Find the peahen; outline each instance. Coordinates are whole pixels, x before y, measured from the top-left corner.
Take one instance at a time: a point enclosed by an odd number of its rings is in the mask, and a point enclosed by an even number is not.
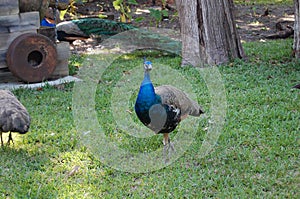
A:
[[[29,129],[30,125],[30,116],[27,110],[26,109],[16,97],[10,91],[4,90],[0,90],[0,128],[1,142],[1,146],[3,146],[3,142],[2,133],[7,132],[9,132],[8,143],[9,144],[11,140],[13,143],[11,132],[17,132],[21,134],[25,134]]]
[[[116,22],[116,21],[98,18],[84,18],[80,19],[69,21],[62,22],[56,25],[57,28],[58,40],[66,40],[67,37],[89,37],[92,35],[102,36],[106,36],[108,37],[125,31],[134,29],[137,27],[132,26],[132,25],[120,22]]]
[[[194,116],[199,116],[204,112],[198,103],[189,98],[186,93],[170,85],[165,85],[159,86],[154,88],[150,78],[150,72],[152,68],[152,63],[144,58],[144,78],[141,84],[137,98],[135,104],[135,111],[140,121],[146,126],[152,130],[157,134],[162,133],[164,137],[163,139],[164,151],[165,156],[166,151],[170,149],[174,151],[174,147],[170,140],[169,135],[176,128],[179,123],[189,115]]]

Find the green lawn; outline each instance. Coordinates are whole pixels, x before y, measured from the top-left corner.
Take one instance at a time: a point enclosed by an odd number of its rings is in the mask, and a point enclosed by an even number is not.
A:
[[[194,68],[180,68],[180,57],[159,52],[138,52],[124,56],[116,60],[104,73],[96,89],[95,108],[99,122],[108,140],[117,143],[120,148],[134,152],[152,152],[162,147],[162,136],[158,135],[150,138],[138,138],[128,135],[128,131],[120,129],[117,125],[111,108],[113,92],[119,82],[130,76],[136,66],[142,67],[142,56],[146,55],[154,64],[152,80],[159,79],[155,72],[155,65],[169,65],[179,74],[188,79],[201,103],[206,111],[207,117],[199,118],[199,127],[196,131],[194,140],[188,149],[175,162],[161,169],[143,173],[132,173],[114,169],[101,160],[102,154],[92,153],[89,148],[81,144],[80,134],[73,120],[73,83],[59,88],[48,86],[38,90],[19,90],[13,91],[27,108],[32,118],[31,131],[24,135],[14,135],[15,145],[1,149],[0,180],[0,198],[161,198],[299,198],[299,171],[300,91],[290,88],[300,82],[300,64],[291,58],[292,40],[280,40],[262,43],[256,42],[243,44],[249,60],[246,62],[238,60],[218,68],[224,82],[227,101],[227,110],[224,128],[212,151],[204,158],[198,154],[206,134],[211,112],[210,105],[211,100],[205,83]],[[129,90],[128,112],[133,110],[134,99],[139,85],[133,90]],[[175,86],[179,84],[176,76],[169,79]],[[131,113],[132,121],[139,125],[134,113]],[[171,136],[179,135],[181,128]]]

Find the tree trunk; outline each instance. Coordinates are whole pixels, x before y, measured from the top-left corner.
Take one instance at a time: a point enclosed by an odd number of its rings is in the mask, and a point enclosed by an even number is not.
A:
[[[216,65],[226,63],[232,59],[245,57],[245,56],[237,31],[235,25],[234,17],[232,13],[233,5],[233,0],[193,0],[189,1],[183,0],[176,0],[181,26],[182,44],[182,49],[183,65],[191,64],[195,66]]]
[[[300,58],[300,20],[299,11],[300,7],[299,0],[294,0],[295,13],[294,16],[295,14],[294,31],[294,40],[293,47],[294,53],[296,58]]]

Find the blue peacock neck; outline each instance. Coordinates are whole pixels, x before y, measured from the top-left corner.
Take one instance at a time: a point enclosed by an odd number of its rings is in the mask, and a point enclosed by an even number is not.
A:
[[[141,86],[148,84],[152,84],[150,77],[150,72],[147,70],[145,70],[144,74],[144,78],[142,82]]]
[[[147,102],[147,103],[150,107],[152,105],[160,102],[157,95],[155,93],[154,87],[150,78],[150,71],[146,70],[145,69],[144,78],[141,84],[140,90],[138,96],[138,101],[142,101]]]

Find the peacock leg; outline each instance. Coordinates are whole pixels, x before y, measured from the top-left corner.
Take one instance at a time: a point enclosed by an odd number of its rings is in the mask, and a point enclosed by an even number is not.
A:
[[[11,133],[10,131],[9,133],[7,145],[10,145],[10,141],[14,144]]]
[[[169,137],[168,133],[164,133],[163,136],[164,136],[163,141],[163,145],[166,146],[169,142]]]
[[[164,148],[163,151],[163,155],[165,163],[169,162],[168,161],[166,154],[168,150],[168,142],[169,138],[168,133],[164,133],[163,136],[164,136],[163,141]]]
[[[174,144],[170,141],[170,137],[169,139],[168,142],[169,140],[168,147],[168,155],[169,157],[168,158],[170,159],[173,152],[175,152]]]
[[[173,143],[171,142],[169,137],[168,133],[165,133],[164,136],[163,143],[164,145],[163,154],[165,161],[166,164],[169,160],[171,156],[171,153],[175,151]],[[168,152],[168,159],[166,153]]]
[[[169,147],[173,153],[174,152],[175,152],[174,144],[170,141],[170,138],[169,140]]]

